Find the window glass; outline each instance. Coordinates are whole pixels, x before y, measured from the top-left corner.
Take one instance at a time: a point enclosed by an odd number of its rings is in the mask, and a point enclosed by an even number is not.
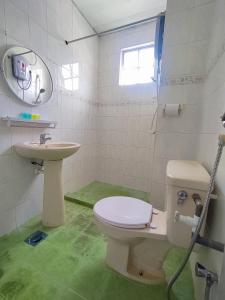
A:
[[[142,45],[138,46],[128,49],[123,49],[121,52],[120,72],[119,83],[121,85],[130,85],[144,83],[149,83],[153,81],[152,79],[154,76],[154,46],[149,44],[150,45]]]
[[[138,51],[126,51],[128,52],[124,52],[123,63],[124,67],[127,68],[132,68],[137,66],[138,64]]]
[[[62,65],[61,72],[62,86],[65,90],[70,91],[75,91],[79,89],[79,63],[73,63],[75,64],[70,64]]]

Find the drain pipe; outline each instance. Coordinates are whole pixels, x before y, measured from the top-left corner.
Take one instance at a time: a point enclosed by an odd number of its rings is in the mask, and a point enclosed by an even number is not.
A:
[[[170,294],[172,288],[174,284],[181,274],[184,268],[189,260],[190,256],[197,241],[204,221],[205,220],[209,205],[212,192],[214,187],[216,174],[220,161],[223,150],[223,148],[225,145],[225,135],[220,135],[219,137],[218,148],[216,157],[210,179],[210,182],[203,208],[199,219],[198,222],[196,229],[192,235],[192,238],[185,257],[178,270],[177,271],[170,280],[168,284],[167,293],[167,300],[171,300]]]
[[[40,174],[42,174],[44,171],[44,161],[42,160],[39,161],[41,162],[35,161],[31,161],[31,164],[35,167],[34,169],[34,173],[35,175]]]

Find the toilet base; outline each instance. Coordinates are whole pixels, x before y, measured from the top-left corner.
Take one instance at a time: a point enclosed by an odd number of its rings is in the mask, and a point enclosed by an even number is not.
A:
[[[148,256],[148,268],[141,266],[138,262],[133,255],[132,245],[128,241],[124,241],[108,238],[107,252],[106,257],[106,264],[114,270],[128,278],[137,281],[148,284],[157,284],[165,282],[165,275],[162,266],[163,261],[166,254],[170,248],[170,246],[168,243],[168,247],[164,247],[164,252],[160,251],[162,256],[159,257],[155,255],[152,258]],[[160,241],[154,241],[154,246],[156,242],[162,242]]]

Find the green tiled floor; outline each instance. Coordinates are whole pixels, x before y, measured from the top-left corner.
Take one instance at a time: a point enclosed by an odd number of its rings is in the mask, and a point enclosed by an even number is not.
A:
[[[141,199],[147,202],[149,197],[148,193],[141,191],[116,185],[113,185],[106,183],[95,181],[78,191],[73,193],[69,193],[64,196],[66,200],[75,202],[86,206],[92,208],[97,201],[103,198],[111,196],[126,196]]]
[[[7,300],[99,300],[166,300],[166,284],[151,286],[138,283],[127,279],[119,275],[110,269],[104,264],[104,260],[106,248],[106,243],[103,236],[92,223],[92,210],[83,206],[66,201],[66,223],[62,227],[51,229],[44,228],[41,224],[40,218],[34,218],[19,229],[4,237],[0,238],[0,300]],[[194,300],[191,275],[188,267],[176,286],[174,290],[174,300]],[[165,271],[168,276],[174,272],[178,265],[184,254],[182,251],[174,250],[169,254],[165,264]],[[37,229],[46,231],[49,237],[36,247],[29,246],[23,242],[24,238]]]

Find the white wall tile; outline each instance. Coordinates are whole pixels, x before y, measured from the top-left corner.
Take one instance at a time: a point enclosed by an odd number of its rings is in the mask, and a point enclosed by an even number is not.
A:
[[[12,210],[2,211],[0,213],[0,236],[4,235],[11,231],[16,227],[15,210],[16,209],[10,209]]]
[[[111,183],[119,184],[147,191],[150,189],[149,184],[149,179],[151,175],[151,171],[152,149],[153,145],[151,129],[152,118],[156,108],[154,99],[155,95],[155,84],[146,84],[131,86],[118,86],[119,76],[120,56],[120,52],[122,48],[153,41],[155,27],[154,23],[126,31],[107,36],[101,37],[99,43],[99,66],[98,89],[98,101],[104,105],[99,108],[97,120],[97,141],[98,139],[97,153],[101,171],[100,178]]]
[[[26,43],[27,46],[29,43],[29,31],[28,16],[25,12],[21,10],[10,1],[5,1],[5,6],[6,26],[6,30],[7,34],[8,34],[22,43]],[[20,25],[18,27],[18,20],[20,21]]]
[[[166,195],[165,186],[164,184],[156,183],[158,182],[151,181],[150,199],[150,203],[152,204],[154,208],[162,210],[165,210],[166,201]]]
[[[187,10],[194,7],[195,1],[196,0],[188,0],[190,1],[182,0],[169,0],[167,3],[167,12],[170,13],[174,13],[178,11],[185,10]]]
[[[46,1],[44,0],[38,0],[40,1],[32,0],[28,0],[29,14],[30,20],[37,23],[40,26],[45,29],[47,29],[47,8]]]
[[[38,54],[42,56],[47,54],[47,42],[48,40],[47,33],[42,27],[31,20],[29,21],[30,31],[30,44],[32,49]]]
[[[213,19],[212,17],[214,13],[214,9],[215,7],[214,2],[211,1],[211,2],[206,5],[202,5],[194,8],[193,10],[192,8],[192,14],[190,17],[191,22],[190,26],[191,30],[191,41],[209,40],[208,39],[212,29],[212,23]]]
[[[175,14],[168,14],[166,20],[165,40],[165,44],[169,46],[170,45],[171,46],[175,44],[184,44],[190,42],[191,30],[191,15],[192,11],[190,8],[189,10],[185,10]],[[172,40],[169,36],[167,39],[167,35],[172,36],[174,36]]]
[[[11,130],[9,128],[1,126],[0,129],[0,134],[1,138],[0,145],[0,153],[1,155],[8,154],[11,152]]]
[[[0,31],[3,32],[5,31],[5,13],[4,0],[1,0],[0,3]]]
[[[28,0],[19,0],[21,1],[13,0],[8,0],[11,1],[18,9],[22,10],[26,15],[28,12]]]

